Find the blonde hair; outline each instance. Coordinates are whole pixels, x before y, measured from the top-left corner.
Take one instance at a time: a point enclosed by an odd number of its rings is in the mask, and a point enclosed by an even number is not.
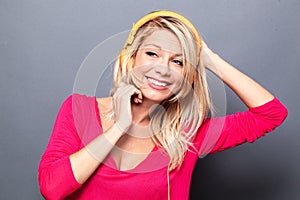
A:
[[[181,45],[183,58],[183,70],[184,82],[178,93],[163,101],[151,113],[151,117],[150,126],[153,133],[157,133],[152,136],[154,142],[165,150],[170,159],[170,171],[180,166],[184,159],[185,153],[193,147],[192,141],[211,106],[205,70],[201,60],[199,60],[200,55],[199,48],[199,42],[195,41],[196,37],[193,30],[181,20],[176,17],[170,16],[157,16],[144,24],[137,29],[132,43],[126,44],[120,56],[123,59],[118,59],[115,64],[114,77],[114,85],[116,89],[120,80],[124,81],[124,76],[126,82],[134,85],[138,85],[137,81],[130,71],[133,69],[135,56],[140,46],[146,38],[152,34],[157,28],[171,31],[178,39]]]

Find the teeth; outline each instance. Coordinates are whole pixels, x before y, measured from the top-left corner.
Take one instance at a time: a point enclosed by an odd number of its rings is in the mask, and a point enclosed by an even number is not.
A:
[[[160,82],[156,80],[149,78],[146,79],[151,82],[153,84],[159,86],[163,86],[163,87],[167,86],[167,83]]]

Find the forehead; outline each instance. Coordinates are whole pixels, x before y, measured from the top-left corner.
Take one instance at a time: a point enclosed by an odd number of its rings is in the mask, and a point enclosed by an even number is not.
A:
[[[141,48],[145,48],[153,46],[156,47],[160,47],[161,49],[162,50],[174,53],[175,54],[182,54],[181,45],[176,35],[169,30],[163,29],[156,29],[152,34],[145,38],[145,39],[141,45]]]

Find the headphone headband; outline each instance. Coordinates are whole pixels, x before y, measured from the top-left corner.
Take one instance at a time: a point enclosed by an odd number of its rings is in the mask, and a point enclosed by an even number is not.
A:
[[[126,41],[126,43],[119,57],[119,64],[121,68],[122,66],[123,58],[123,54],[125,54],[127,45],[133,44],[132,43],[133,41],[135,36],[138,29],[148,22],[158,17],[172,17],[176,18],[180,20],[190,28],[194,34],[197,44],[197,52],[200,52],[201,42],[201,40],[197,30],[189,20],[183,16],[177,13],[170,11],[164,10],[160,10],[162,11],[155,11],[148,14],[143,17],[134,24],[133,25],[132,29]]]
[[[201,46],[201,40],[197,30],[189,20],[183,16],[177,13],[170,11],[163,10],[161,11],[155,11],[148,14],[143,17],[134,24],[133,25],[131,32],[128,37],[125,46],[132,43],[133,41],[136,33],[138,29],[148,22],[156,18],[161,16],[164,17],[174,17],[181,20],[182,21],[192,30],[196,38],[195,38],[198,45]]]

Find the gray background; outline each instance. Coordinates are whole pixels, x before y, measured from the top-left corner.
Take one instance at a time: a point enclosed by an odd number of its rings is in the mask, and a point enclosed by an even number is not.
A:
[[[161,1],[121,1],[95,0],[91,1],[31,0],[24,1],[0,0],[0,7],[0,125],[1,129],[0,148],[0,199],[42,199],[37,182],[37,169],[40,158],[47,144],[58,109],[65,98],[71,94],[75,77],[80,64],[92,49],[102,41],[114,34],[130,29],[132,23],[148,12],[159,9],[167,9],[179,12],[191,20],[202,34],[211,48],[228,61],[252,77],[276,95],[289,108],[289,116],[283,125],[267,136],[251,144],[246,144],[199,160],[192,180],[191,199],[252,199],[267,200],[298,199],[300,195],[300,163],[299,156],[300,150],[298,129],[300,116],[298,103],[300,102],[299,88],[300,62],[300,32],[299,21],[300,0],[253,0]],[[244,110],[244,106],[230,90],[226,89],[228,113]]]

